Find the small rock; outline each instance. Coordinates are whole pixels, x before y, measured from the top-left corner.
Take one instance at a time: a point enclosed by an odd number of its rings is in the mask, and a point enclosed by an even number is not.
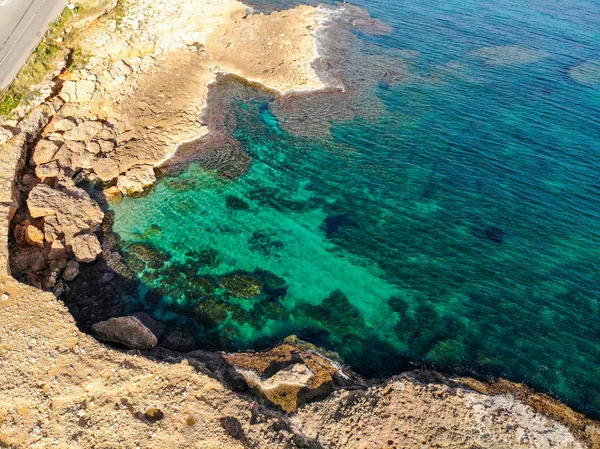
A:
[[[5,301],[9,299],[10,295],[8,293],[4,293],[0,296],[0,300]]]
[[[10,130],[3,127],[0,127],[0,144],[1,144],[9,140],[13,137],[14,137],[14,133]]]
[[[57,260],[66,259],[67,255],[66,249],[60,240],[53,240],[51,246],[50,251],[48,256],[50,261]]]
[[[71,242],[71,245],[73,253],[78,262],[89,263],[95,261],[102,251],[99,241],[95,234],[85,233],[87,234],[81,234],[73,238]]]
[[[123,198],[123,194],[117,186],[113,186],[104,190],[103,193],[107,201],[112,203],[116,203],[120,202]]]
[[[90,101],[95,91],[95,82],[90,80],[81,80],[79,81],[65,81],[63,85],[59,97],[66,102],[74,102],[81,103]]]
[[[44,245],[44,235],[42,231],[36,227],[32,225],[28,225],[25,229],[24,234],[24,238],[27,244],[32,246],[43,247]]]
[[[76,278],[78,276],[79,272],[79,264],[76,260],[72,260],[68,262],[68,263],[63,274],[63,279],[68,282],[70,282]]]
[[[164,414],[160,409],[156,408],[149,408],[143,415],[144,419],[151,422],[156,422],[164,418]]]

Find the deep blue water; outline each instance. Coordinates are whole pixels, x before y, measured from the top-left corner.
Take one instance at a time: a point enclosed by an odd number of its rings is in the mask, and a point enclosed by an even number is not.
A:
[[[394,29],[385,35],[356,32],[348,49],[354,62],[340,70],[358,92],[344,114],[320,115],[323,109],[312,105],[310,121],[297,122],[260,96],[233,101],[237,125],[233,133],[253,160],[248,173],[232,181],[193,162],[183,172],[163,178],[148,196],[115,204],[115,232],[121,236],[126,261],[134,266],[142,284],[129,303],[144,307],[170,326],[193,334],[202,346],[230,349],[264,348],[292,334],[338,352],[356,371],[373,377],[427,363],[441,369],[503,376],[553,394],[591,416],[600,416],[600,61],[600,3],[589,1],[423,1],[356,1]],[[257,10],[294,6],[297,1],[254,2]],[[331,122],[330,132],[321,132],[324,121]]]

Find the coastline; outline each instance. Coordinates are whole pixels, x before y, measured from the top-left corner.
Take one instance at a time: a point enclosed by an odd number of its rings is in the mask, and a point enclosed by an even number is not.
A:
[[[61,442],[68,440],[68,431],[52,428],[51,422],[67,422],[84,410],[83,416],[103,417],[99,421],[106,434],[97,437],[97,443],[110,441],[109,418],[115,417],[121,425],[139,429],[146,441],[152,441],[146,428],[148,424],[134,414],[152,406],[153,401],[141,399],[150,394],[157,385],[135,370],[157,376],[163,398],[158,400],[163,408],[171,412],[168,416],[168,422],[182,434],[174,435],[170,429],[161,429],[159,439],[164,442],[189,442],[195,437],[207,442],[207,448],[225,444],[229,447],[247,447],[237,432],[233,437],[214,414],[215,402],[222,406],[247,428],[249,424],[244,421],[255,407],[247,398],[230,392],[222,384],[193,368],[193,363],[188,360],[181,361],[175,353],[162,354],[163,359],[172,359],[178,362],[171,364],[156,362],[157,354],[148,354],[148,359],[136,351],[122,352],[103,345],[75,328],[76,324],[63,305],[57,302],[53,295],[29,287],[18,285],[12,278],[8,277],[0,281],[9,297],[0,302],[3,320],[7,322],[17,315],[15,322],[2,330],[2,353],[19,362],[0,376],[4,386],[9,384],[10,380],[29,372],[25,380],[18,385],[19,393],[13,396],[10,390],[0,393],[3,404],[8,404],[16,410],[0,411],[0,425],[3,431],[1,442],[19,447],[35,441],[42,446],[51,444],[52,435],[60,435]],[[55,115],[66,109],[70,113],[74,112],[75,106],[69,107],[69,102],[61,105],[52,102],[41,106],[18,125],[22,132],[3,145],[4,154],[11,154],[10,160],[3,160],[2,174],[20,172],[19,167],[27,158],[24,154],[38,143],[39,135],[46,136],[57,133]],[[305,406],[294,419],[298,428],[315,427],[313,434],[320,435],[318,415],[330,413],[322,422],[326,422],[334,415],[333,408],[349,401],[350,390],[340,389],[329,400],[327,407],[321,407],[318,402]],[[179,383],[189,383],[190,390],[202,391],[206,395],[214,394],[217,398],[211,404],[209,400],[202,406],[201,417],[193,418],[205,422],[209,431],[188,426],[182,418],[187,415],[198,415],[193,409],[198,402],[188,398],[178,405],[169,404],[172,398],[167,391]],[[414,391],[424,388],[423,397],[413,392],[425,404],[428,395],[441,393],[440,397],[452,396],[451,390],[457,387],[425,387],[418,380],[414,382],[395,379],[383,386],[371,385],[372,390],[382,389],[382,397],[392,391],[406,390],[407,385],[417,385]],[[139,141],[132,139],[132,152],[154,139],[161,145],[174,140],[171,135],[166,141],[163,135],[151,132],[146,123],[152,123],[152,117],[149,122],[143,122],[143,127],[150,136],[143,136]],[[12,192],[12,188],[3,192],[2,211],[10,219],[18,205]],[[565,438],[566,447],[578,447],[576,438],[569,439],[569,430],[549,420],[543,422]],[[34,415],[49,404],[53,404],[43,426],[36,424]],[[150,163],[150,157],[141,161],[143,166],[158,166],[170,158],[185,141],[180,141],[166,159]],[[590,442],[594,438],[595,424],[580,417],[585,433],[588,425],[590,430]],[[9,272],[4,239],[8,240],[8,229],[3,233],[2,250],[3,262]],[[102,397],[100,405],[71,409],[74,404],[89,403],[99,399],[95,396]],[[330,441],[352,427],[347,423],[334,430]],[[88,430],[82,430],[84,439],[80,443],[83,447],[95,438]],[[533,419],[542,419],[524,406],[518,412]],[[140,192],[149,187],[152,176],[148,176],[141,181]],[[118,391],[124,382],[129,389],[124,402]],[[27,323],[37,321],[42,316],[43,325],[30,330]],[[20,180],[9,175],[10,179],[3,177],[3,188],[8,181],[13,185]],[[414,430],[410,442],[426,438]],[[122,443],[124,447],[132,447],[136,443],[132,437]],[[115,412],[108,411],[110,401],[120,404]],[[489,397],[481,393],[475,400],[485,404]],[[56,382],[50,384],[42,379],[46,376],[54,376]],[[28,351],[33,361],[18,360]],[[72,374],[68,366],[81,368],[81,373]],[[140,164],[135,164],[118,173],[121,176]],[[32,388],[36,391],[35,399],[26,399]],[[76,390],[69,395],[62,391],[65,387]],[[215,429],[219,436],[213,440],[209,433]],[[387,443],[388,434],[382,433],[382,444]],[[119,160],[124,166],[118,166],[119,171],[131,162]],[[30,348],[31,337],[38,342],[34,348]],[[90,122],[115,120],[113,116]],[[40,368],[42,359],[47,366],[56,365],[51,368]],[[56,335],[47,335],[48,329],[56,329]],[[20,407],[26,407],[30,412],[19,413]],[[174,65],[190,62],[183,58]],[[186,112],[184,123],[193,116]],[[527,429],[532,435],[536,432],[533,426]],[[474,418],[467,414],[462,423]],[[187,436],[181,429],[192,428]],[[77,98],[76,105],[88,103]],[[314,44],[316,53],[320,58],[316,40]],[[90,81],[89,79],[75,80],[68,79],[62,81]],[[72,130],[87,122],[82,120]],[[107,126],[97,132],[108,132]],[[278,447],[273,436],[272,447]],[[457,406],[449,402],[449,410]],[[389,388],[392,382],[398,382],[396,386]],[[191,137],[187,141],[194,141],[198,137]],[[118,374],[120,370],[126,371],[122,376]],[[316,58],[310,58],[310,65],[314,62]],[[249,438],[259,439],[251,433]],[[137,369],[132,369],[128,364],[133,364]],[[206,134],[206,127],[199,130]],[[123,134],[129,131],[125,125]],[[95,368],[101,374],[96,377]],[[491,396],[503,396],[503,392]],[[117,121],[114,128],[121,126]],[[114,179],[105,182],[114,183]],[[61,410],[66,416],[60,416]],[[78,94],[77,85],[74,92]],[[303,91],[294,90],[287,93]],[[91,108],[90,112],[99,110]]]

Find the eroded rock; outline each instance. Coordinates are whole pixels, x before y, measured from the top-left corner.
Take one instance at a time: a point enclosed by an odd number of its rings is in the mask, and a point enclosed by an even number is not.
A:
[[[154,184],[156,180],[153,167],[150,165],[138,165],[128,170],[125,174],[118,177],[117,181],[117,185],[123,194],[129,194],[143,193],[146,188]]]

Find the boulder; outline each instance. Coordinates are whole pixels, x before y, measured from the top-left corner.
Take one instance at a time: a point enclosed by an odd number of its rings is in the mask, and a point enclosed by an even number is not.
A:
[[[35,147],[32,156],[32,162],[37,166],[51,161],[59,149],[59,145],[52,141],[43,139],[38,142]]]
[[[35,218],[44,217],[45,230],[48,235],[48,241],[54,241],[59,234],[64,234],[65,242],[69,246],[74,236],[83,232],[90,232],[96,229],[102,222],[104,214],[96,202],[92,200],[84,190],[74,186],[69,186],[64,192],[43,184],[38,184],[31,191],[27,200],[30,215]]]
[[[27,244],[32,246],[43,247],[44,245],[44,233],[39,229],[33,225],[29,224],[31,225],[26,226],[24,230],[24,238]]]
[[[125,174],[118,177],[117,181],[117,185],[123,194],[130,194],[143,193],[146,188],[154,184],[156,180],[154,169],[151,165],[138,165],[128,170]]]
[[[78,262],[89,263],[95,261],[102,252],[101,246],[98,239],[95,234],[89,233],[81,234],[74,237],[71,242],[71,247],[75,257]]]
[[[157,345],[158,339],[154,333],[137,318],[132,316],[114,318],[94,324],[91,329],[97,336],[98,340],[109,342],[118,343],[132,349],[151,349]]]

